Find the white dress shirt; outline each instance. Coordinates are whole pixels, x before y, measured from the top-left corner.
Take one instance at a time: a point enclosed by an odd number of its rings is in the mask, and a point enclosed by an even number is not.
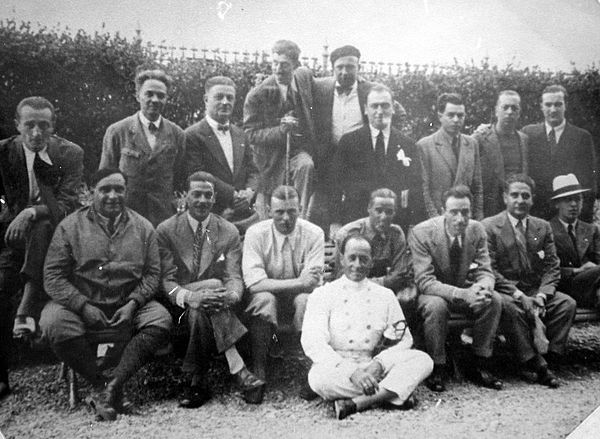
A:
[[[559,125],[555,127],[553,127],[546,122],[545,123],[546,132],[547,138],[552,130],[554,129],[556,141],[558,143],[562,134],[564,131],[566,124],[566,119],[563,119],[562,123]]]
[[[392,128],[388,125],[385,129],[381,130],[374,128],[371,124],[370,127],[372,141],[372,145],[374,152],[376,147],[377,137],[378,136],[380,131],[383,131],[384,139],[385,153],[387,154],[388,147],[391,129]]]
[[[148,127],[151,121],[146,118],[142,113],[143,112],[138,112],[139,117],[142,124],[145,136],[152,150],[154,150],[156,146],[157,141],[157,137],[156,133],[151,133]],[[156,121],[152,122],[159,130],[162,122],[162,116],[160,116]]]
[[[217,128],[221,124],[213,119],[207,115],[206,118],[207,122],[212,129],[220,144],[223,151],[228,164],[232,174],[234,170],[233,151],[233,147],[232,142],[231,133],[230,129],[226,131],[222,131]]]
[[[356,80],[349,94],[341,93],[337,93],[337,89],[340,85],[336,80],[334,91],[334,95],[332,113],[332,136],[333,142],[337,145],[341,137],[347,133],[355,130],[363,126],[363,116],[361,112],[357,88]]]
[[[28,175],[29,187],[29,204],[33,205],[39,203],[40,197],[39,186],[38,186],[33,167],[36,153],[28,149],[24,144],[22,145],[25,156]],[[42,150],[38,152],[40,158],[45,162],[50,165],[52,165],[52,162],[48,154],[46,145]]]

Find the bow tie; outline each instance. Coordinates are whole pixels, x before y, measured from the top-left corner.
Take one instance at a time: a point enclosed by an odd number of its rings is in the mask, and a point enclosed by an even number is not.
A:
[[[345,88],[340,85],[339,85],[335,87],[336,91],[338,94],[339,95],[343,94],[348,95],[351,93],[352,89],[352,87]]]
[[[224,133],[228,131],[230,127],[229,124],[218,124],[217,129],[220,131],[224,132]]]
[[[158,130],[158,127],[152,122],[150,122],[148,126],[148,129],[151,134],[156,134]]]

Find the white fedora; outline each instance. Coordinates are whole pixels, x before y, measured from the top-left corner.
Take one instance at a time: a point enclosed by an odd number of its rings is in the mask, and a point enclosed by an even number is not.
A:
[[[560,175],[554,178],[553,183],[553,195],[551,199],[561,198],[590,191],[590,189],[584,189],[580,184],[576,176],[572,173],[565,175]]]

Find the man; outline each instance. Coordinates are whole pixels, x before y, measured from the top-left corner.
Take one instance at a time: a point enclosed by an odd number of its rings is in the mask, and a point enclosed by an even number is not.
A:
[[[553,182],[553,198],[557,213],[550,222],[554,236],[557,252],[560,262],[561,280],[559,284],[560,290],[568,294],[576,300],[578,306],[588,308],[598,308],[600,303],[600,231],[597,225],[584,222],[579,219],[582,210],[583,202],[582,194],[590,191],[582,187],[574,174],[556,176]]]
[[[486,235],[483,226],[475,221],[470,221],[472,196],[467,186],[461,185],[446,191],[442,197],[443,215],[428,220],[419,224],[412,229],[408,240],[413,259],[415,281],[419,294],[417,301],[417,314],[422,318],[425,346],[434,363],[433,373],[427,382],[428,387],[438,393],[446,389],[446,354],[445,345],[448,333],[448,320],[451,312],[464,314],[473,319],[473,361],[469,375],[476,382],[486,387],[497,389],[502,389],[502,382],[489,371],[489,360],[492,355],[494,337],[501,318],[502,302],[498,293],[494,291],[494,279],[486,246]]]
[[[358,76],[360,69],[360,52],[356,47],[348,45],[333,50],[330,55],[330,59],[334,76],[314,79],[312,94],[314,100],[313,117],[318,146],[318,150],[315,154],[316,177],[317,181],[310,218],[312,222],[322,227],[327,236],[329,232],[330,214],[329,207],[332,203],[331,196],[331,188],[334,182],[332,165],[337,146],[341,138],[345,134],[358,129],[368,124],[365,109],[368,90],[376,84],[365,80]]]
[[[334,160],[334,181],[336,185],[335,202],[332,209],[335,223],[346,223],[362,217],[364,206],[368,204],[370,193],[379,187],[388,187],[399,196],[394,222],[406,230],[426,217],[422,209],[423,203],[421,185],[420,169],[417,158],[417,152],[413,141],[403,135],[391,125],[393,111],[393,99],[391,90],[381,84],[371,87],[367,95],[367,103],[365,111],[369,124],[343,136],[340,140]]]
[[[465,118],[465,106],[461,96],[453,93],[445,93],[439,96],[437,104],[438,114],[441,126],[437,132],[418,141],[417,146],[419,150],[422,169],[423,189],[426,210],[430,219],[439,215],[444,207],[442,196],[449,188],[459,185],[466,185],[474,196],[471,210],[476,221],[483,218],[483,191],[478,143],[474,139],[461,133]]]
[[[296,331],[301,331],[304,313],[308,296],[320,282],[324,264],[324,235],[321,229],[307,221],[298,218],[300,210],[299,194],[292,186],[279,186],[273,191],[270,201],[270,212],[272,219],[262,221],[250,227],[246,234],[243,248],[242,269],[244,281],[250,293],[249,302],[246,308],[253,359],[253,373],[264,382],[266,375],[266,364],[270,341],[282,314],[293,314],[293,324]],[[262,400],[262,391],[257,399]]]
[[[50,245],[44,267],[44,286],[51,299],[44,307],[40,321],[42,331],[58,358],[89,381],[95,389],[90,405],[102,420],[115,420],[117,413],[126,409],[123,399],[123,387],[127,380],[152,357],[154,352],[168,344],[171,325],[171,318],[167,310],[154,300],[159,284],[161,273],[160,257],[155,232],[149,221],[125,206],[126,192],[126,177],[119,169],[104,168],[91,176],[92,204],[73,213],[59,224]],[[120,360],[104,390],[104,377],[99,374],[95,355],[86,336],[95,333],[111,334],[120,339],[128,338]]]
[[[499,93],[495,109],[496,122],[492,125],[483,126],[472,135],[479,143],[483,192],[483,211],[484,217],[495,215],[504,209],[503,197],[504,181],[507,175],[519,173],[528,174],[528,137],[517,129],[521,108],[521,100],[519,94],[512,90],[504,90]]]
[[[311,113],[312,101],[311,90],[312,72],[306,68],[298,68],[300,49],[293,41],[279,40],[274,44],[272,54],[272,66],[273,74],[248,93],[244,106],[244,129],[254,149],[254,157],[260,176],[256,203],[261,219],[265,219],[268,213],[266,207],[274,188],[289,181],[296,188],[300,197],[300,214],[303,219],[307,215],[309,202],[313,191],[313,179],[314,165],[312,156],[315,143],[315,131]],[[286,165],[286,140],[290,139],[289,162]]]
[[[371,249],[371,260],[370,269],[367,276],[370,281],[389,289],[397,293],[403,306],[416,295],[413,276],[411,255],[402,229],[397,225],[391,223],[396,211],[397,195],[388,188],[381,188],[372,192],[368,206],[368,217],[359,219],[343,226],[335,235],[336,253],[335,268],[339,276],[345,271],[342,262],[343,253],[341,248],[342,244],[348,236],[358,234],[369,240]]]
[[[308,300],[301,341],[304,350],[313,362],[308,378],[311,388],[323,398],[334,402],[337,419],[343,419],[356,412],[365,410],[376,404],[389,403],[407,409],[414,407],[415,401],[412,392],[432,371],[433,364],[430,357],[422,351],[412,350],[412,336],[406,324],[403,313],[392,291],[367,279],[372,264],[370,242],[361,235],[348,235],[341,247],[344,276],[316,289]]]
[[[55,109],[49,101],[42,97],[27,97],[17,105],[15,122],[19,135],[0,141],[0,193],[4,198],[0,215],[0,236],[4,245],[0,246],[0,399],[10,391],[6,361],[9,355],[11,343],[11,325],[14,317],[14,331],[16,337],[33,335],[40,310],[38,306],[43,301],[43,263],[55,226],[68,214],[78,206],[78,191],[83,170],[83,150],[78,146],[53,134],[56,118]],[[22,287],[23,296],[15,317],[10,305],[12,300]]]
[[[558,360],[564,354],[569,331],[575,314],[576,306],[574,299],[556,290],[560,279],[559,260],[557,256],[551,227],[549,223],[539,218],[529,215],[532,206],[535,187],[533,179],[520,173],[508,177],[505,183],[504,199],[506,210],[483,221],[488,237],[488,245],[496,282],[496,291],[511,297],[521,308],[521,320],[527,319],[533,328],[538,317],[546,324],[545,334],[549,342],[548,357],[552,360]],[[548,369],[546,362],[539,354],[544,352],[537,343],[533,348],[526,340],[532,340],[530,333],[528,337],[521,337],[522,342],[521,355],[517,351],[524,368],[536,372],[538,382],[553,388],[560,384]]]
[[[584,197],[584,201],[581,219],[587,222],[592,222],[594,201],[597,193],[597,171],[596,154],[591,134],[587,131],[568,123],[565,118],[567,92],[565,88],[559,85],[550,85],[543,90],[541,101],[541,109],[545,119],[543,123],[528,125],[521,130],[529,137],[529,163],[536,166],[530,166],[530,175],[536,183],[536,191],[537,199],[532,212],[535,215],[547,220],[553,216],[553,206],[550,200],[552,196],[552,183],[554,176],[574,173],[583,186],[591,189]]]
[[[235,83],[229,77],[217,76],[208,79],[205,84],[204,100],[206,108],[206,117],[185,130],[185,161],[188,176],[197,171],[204,171],[213,175],[215,179],[217,197],[213,211],[231,222],[247,219],[253,212],[252,207],[258,181],[258,172],[253,162],[251,149],[242,130],[231,123],[230,119],[234,109],[236,94]]]
[[[102,153],[99,168],[119,168],[128,179],[128,191],[126,205],[148,219],[155,227],[174,213],[174,190],[179,189],[185,178],[182,160],[184,155],[184,133],[182,129],[161,115],[166,103],[172,79],[161,70],[145,70],[139,72],[135,77],[136,91],[136,98],[140,105],[139,112],[109,126],[104,136]]]
[[[172,217],[159,225],[157,229],[158,241],[163,270],[162,286],[171,303],[186,310],[190,335],[182,370],[192,375],[191,384],[186,390],[179,404],[185,408],[197,408],[211,397],[206,381],[206,376],[212,352],[216,351],[225,355],[231,373],[246,394],[265,384],[249,372],[235,345],[247,331],[235,314],[234,307],[241,300],[244,291],[240,263],[242,249],[239,234],[234,225],[211,212],[216,196],[216,179],[206,172],[196,172],[189,176],[186,200],[187,210]]]

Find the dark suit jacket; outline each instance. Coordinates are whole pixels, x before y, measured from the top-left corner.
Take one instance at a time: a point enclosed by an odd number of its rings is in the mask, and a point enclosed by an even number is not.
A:
[[[419,294],[425,294],[439,296],[450,302],[454,300],[453,295],[457,287],[451,284],[453,277],[450,261],[450,248],[449,239],[446,233],[443,216],[438,216],[416,225],[409,234],[408,242],[412,255],[415,280]],[[457,281],[458,285],[462,288],[467,288],[475,283],[483,285],[485,288],[494,289],[494,276],[492,271],[487,247],[486,234],[484,228],[479,222],[471,220],[467,226],[462,245],[463,251]]]
[[[528,215],[526,235],[527,251],[532,271],[526,272],[520,268],[519,252],[513,228],[506,211],[482,220],[488,236],[488,246],[493,268],[496,278],[495,290],[501,293],[512,294],[517,288],[529,295],[535,295],[538,291],[550,297],[554,295],[560,279],[559,259],[557,255],[551,226],[547,221]]]
[[[347,223],[365,216],[367,209],[371,192],[376,189],[386,187],[394,191],[398,197],[396,218],[394,222],[400,225],[404,230],[408,230],[408,226],[420,222],[424,217],[422,194],[420,184],[421,178],[416,148],[413,140],[405,136],[392,126],[386,156],[386,165],[384,169],[379,169],[372,142],[370,128],[367,124],[359,129],[345,135],[341,138],[334,158],[333,173],[336,186],[335,204],[331,210],[336,217],[333,222]],[[402,191],[408,191],[408,198],[407,207],[401,207]],[[410,160],[407,167],[398,157],[401,149]]]
[[[55,225],[79,206],[78,192],[83,171],[83,151],[78,145],[56,136],[51,136],[49,142],[47,151],[55,170],[59,174],[55,186],[43,188],[39,181],[37,186],[40,186],[41,204],[35,207],[37,218],[49,218]],[[26,208],[29,200],[29,183],[25,156],[20,135],[0,141],[0,193],[5,196],[8,209],[0,215],[0,220],[3,236],[7,226],[22,210]]]
[[[315,78],[313,85],[313,115],[317,140],[318,150],[315,154],[315,165],[318,172],[322,170],[322,173],[329,171],[335,152],[335,146],[332,139],[332,113],[334,100],[336,77],[327,77],[325,78]],[[368,126],[368,120],[364,112],[367,95],[370,89],[375,83],[367,81],[362,78],[358,78],[357,83],[357,91],[360,109],[360,112],[363,116],[363,124]]]
[[[532,209],[532,214],[549,220],[554,214],[554,209],[551,201],[552,191],[552,182],[555,176],[574,173],[583,187],[591,189],[590,193],[584,195],[584,206],[581,217],[584,221],[591,222],[593,214],[593,203],[597,189],[597,174],[594,144],[590,133],[567,122],[564,130],[559,140],[555,154],[551,154],[544,123],[525,126],[522,130],[529,138],[529,151],[530,175],[534,180],[536,184],[535,203]]]
[[[162,269],[162,289],[165,294],[171,291],[178,286],[184,286],[197,280],[212,279],[218,279],[222,281],[226,289],[235,293],[241,301],[244,288],[241,275],[241,259],[242,249],[239,234],[235,226],[216,214],[211,214],[207,229],[206,236],[202,249],[198,279],[192,279],[194,231],[191,230],[186,211],[175,215],[160,224],[157,228],[157,233]],[[175,304],[176,295],[171,295],[168,299]]]
[[[584,222],[580,220],[576,223],[575,233],[577,244],[577,248],[575,249],[566,229],[556,216],[550,220],[554,236],[557,253],[560,260],[561,279],[568,280],[574,276],[573,269],[581,266],[587,262],[592,262],[596,264],[600,264],[600,230],[597,225]]]
[[[256,191],[258,183],[258,172],[253,161],[251,149],[242,130],[231,123],[230,128],[233,153],[233,173],[229,166],[219,141],[205,118],[185,129],[185,153],[186,177],[197,171],[203,171],[211,173],[216,178],[216,190],[217,194],[216,203],[214,208],[215,212],[221,212],[228,207],[233,207],[233,195],[235,191],[250,188]]]
[[[286,135],[280,125],[280,120],[284,115],[283,100],[274,75],[271,75],[255,88],[248,93],[244,105],[244,129],[253,149],[255,162],[260,174],[258,191],[264,193],[271,193],[278,185],[282,184],[285,167]],[[293,137],[291,156],[300,151],[304,151],[312,155],[314,151],[315,139],[315,132],[311,109],[313,105],[311,90],[312,73],[311,69],[300,67],[294,73],[294,80],[296,84],[300,101],[296,105],[302,109],[296,116],[302,120],[304,130],[302,138]]]
[[[181,128],[163,117],[157,136],[156,146],[153,151],[148,143],[139,117],[137,113],[109,126],[103,140],[103,148],[99,168],[119,168],[128,178],[126,204],[148,219],[155,227],[175,212],[174,191],[183,189],[184,175],[184,167],[182,162],[184,155],[184,133]]]
[[[505,209],[505,205],[503,201],[504,181],[506,177],[504,159],[497,134],[493,126],[482,132],[476,132],[472,135],[479,143],[479,147],[483,193],[483,212],[485,218],[496,214]],[[521,150],[521,172],[527,175],[529,172],[528,153],[529,155],[528,138],[524,133],[517,131],[519,138]]]
[[[440,130],[418,141],[417,145],[422,167],[423,194],[427,213],[429,217],[434,217],[442,213],[442,194],[452,187],[461,184],[468,186],[473,194],[472,212],[474,218],[480,220],[483,216],[483,191],[480,162],[479,149],[477,141],[471,137],[461,134],[461,144],[458,162],[451,148],[444,139]]]

